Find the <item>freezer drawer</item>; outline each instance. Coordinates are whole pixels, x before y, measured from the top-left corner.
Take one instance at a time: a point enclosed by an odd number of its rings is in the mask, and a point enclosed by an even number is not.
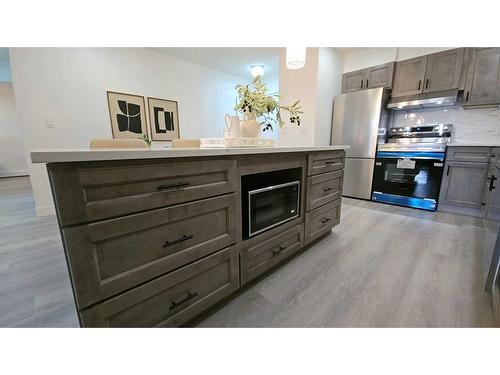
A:
[[[346,158],[345,163],[343,191],[343,196],[365,199],[369,200],[371,196],[372,181],[374,166],[374,159]]]

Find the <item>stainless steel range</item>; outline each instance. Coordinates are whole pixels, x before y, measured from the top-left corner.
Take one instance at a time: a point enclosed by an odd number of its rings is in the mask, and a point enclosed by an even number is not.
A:
[[[372,188],[372,200],[380,202],[434,211],[436,210],[443,171],[446,148],[446,144],[450,141],[453,126],[449,124],[438,124],[425,126],[390,128],[388,143],[379,145],[377,150]]]

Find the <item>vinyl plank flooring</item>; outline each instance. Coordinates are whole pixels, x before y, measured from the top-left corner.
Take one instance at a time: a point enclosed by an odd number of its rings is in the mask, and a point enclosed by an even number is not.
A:
[[[351,199],[343,199],[341,223],[325,238],[271,274],[257,282],[199,323],[198,327],[498,327],[499,323],[494,319],[488,298],[482,291],[485,265],[489,259],[481,251],[484,241],[495,241],[485,222],[479,219],[444,213],[435,213]],[[60,237],[55,216],[36,217],[29,178],[0,179],[0,309],[0,327],[79,327]]]

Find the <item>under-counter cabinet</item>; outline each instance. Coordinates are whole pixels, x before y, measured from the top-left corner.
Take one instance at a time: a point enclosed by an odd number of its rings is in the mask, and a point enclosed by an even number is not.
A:
[[[84,327],[167,327],[184,325],[220,301],[230,296],[244,284],[268,271],[332,229],[339,222],[345,152],[341,147],[321,147],[318,151],[274,152],[272,156],[256,153],[248,155],[246,151],[241,154],[206,157],[178,157],[114,160],[49,162],[47,166],[80,324]],[[242,228],[242,183],[245,176],[255,176],[272,171],[284,172],[300,180],[297,195],[299,213],[261,233],[245,238]]]
[[[382,87],[390,88],[392,86],[394,67],[394,61],[389,63],[383,64],[351,72],[344,73],[342,79],[342,94],[346,93]]]
[[[484,217],[488,215],[494,216],[496,208],[498,204],[498,196],[491,194],[496,188],[495,183],[496,179],[495,170],[496,167],[490,163],[496,156],[489,147],[465,147],[448,147],[444,172],[441,187],[439,199],[438,210],[442,211],[455,213],[479,217]]]
[[[493,105],[500,104],[500,48],[471,48],[470,50],[464,95],[464,106],[474,106]]]

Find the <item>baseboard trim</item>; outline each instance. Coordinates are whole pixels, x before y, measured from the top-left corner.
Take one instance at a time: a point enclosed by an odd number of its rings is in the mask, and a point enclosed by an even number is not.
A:
[[[55,214],[55,210],[54,206],[40,206],[42,207],[37,206],[35,207],[36,215],[39,216],[46,216],[53,215]]]

